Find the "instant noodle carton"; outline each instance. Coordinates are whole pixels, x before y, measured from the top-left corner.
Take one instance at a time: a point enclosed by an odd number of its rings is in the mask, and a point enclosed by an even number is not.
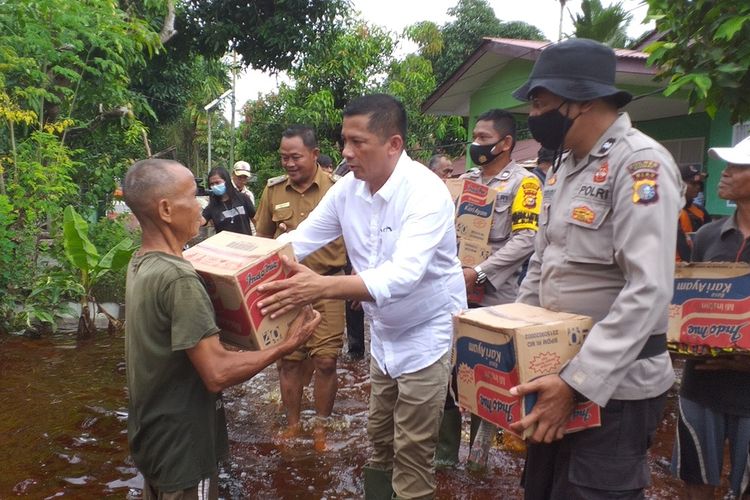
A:
[[[581,315],[555,312],[525,304],[516,303],[466,310],[454,317],[454,342],[453,359],[457,368],[458,402],[463,407],[482,418],[512,433],[510,426],[532,411],[537,395],[530,395],[520,398],[510,394],[510,388],[541,376],[558,373],[563,365],[578,352],[592,325],[591,318]],[[601,425],[600,408],[591,401],[577,405],[565,431],[573,432]]]
[[[670,349],[682,353],[700,355],[715,355],[725,353],[750,353],[750,265],[743,263],[691,263],[678,265],[675,272],[674,291],[669,311],[669,321],[667,335]]]
[[[274,319],[261,315],[257,302],[262,298],[257,289],[260,284],[287,278],[280,258],[283,254],[294,260],[294,254],[290,244],[283,244],[275,240],[222,231],[183,252],[184,258],[191,262],[203,279],[216,313],[217,324],[221,330],[221,340],[252,350],[262,350],[281,342],[285,337],[291,323],[298,313],[297,309]]]
[[[485,261],[491,254],[491,245],[470,239],[460,239],[458,245],[458,256],[461,266],[474,267]],[[475,286],[467,290],[467,298],[469,302],[479,304],[483,299],[485,294],[485,290],[484,286]]]
[[[495,189],[469,180],[464,179],[458,196],[456,210],[456,228],[457,236],[461,239],[470,239],[486,244],[489,238],[495,201],[498,193]]]

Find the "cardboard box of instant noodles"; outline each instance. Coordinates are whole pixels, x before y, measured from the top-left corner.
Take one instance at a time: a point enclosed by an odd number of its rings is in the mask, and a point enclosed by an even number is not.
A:
[[[257,289],[260,284],[287,278],[281,262],[281,256],[285,255],[294,260],[294,254],[290,244],[282,244],[275,240],[222,231],[183,252],[184,258],[191,262],[204,281],[216,313],[217,324],[221,329],[221,340],[252,350],[261,350],[281,342],[285,337],[291,323],[297,314],[297,310],[285,314],[275,319],[261,315],[257,302],[262,298]]]
[[[592,320],[588,316],[550,311],[542,308],[519,303],[514,303],[466,310],[454,317],[454,346],[453,357],[457,371],[458,401],[461,406],[482,418],[513,433],[510,426],[532,411],[537,399],[535,394],[519,398],[510,394],[510,388],[541,376],[558,373],[564,364],[579,351],[592,325]],[[601,425],[600,407],[590,401],[577,405],[566,427],[566,432],[573,432]]]
[[[690,263],[678,265],[675,271],[674,292],[669,311],[669,320],[667,338],[670,350],[684,354],[706,356],[734,353],[750,354],[750,265],[743,263]]]

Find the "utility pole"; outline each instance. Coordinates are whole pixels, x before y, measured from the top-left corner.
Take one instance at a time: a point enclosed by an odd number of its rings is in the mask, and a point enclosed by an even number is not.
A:
[[[563,23],[564,7],[566,3],[567,0],[559,0],[560,6],[559,31],[558,29],[558,42],[562,40],[563,33],[562,30]]]
[[[232,83],[231,106],[231,130],[230,153],[229,164],[230,170],[233,166],[235,161],[235,155],[234,157],[235,149],[236,134],[235,125],[236,101],[236,90],[237,68],[237,54],[233,47],[232,53],[233,57],[232,64]]]
[[[229,94],[233,94],[233,90],[231,88],[203,107],[207,114],[207,123],[208,131],[207,129],[208,149],[208,159],[207,172],[211,170],[212,166],[212,123],[211,117],[213,112]]]

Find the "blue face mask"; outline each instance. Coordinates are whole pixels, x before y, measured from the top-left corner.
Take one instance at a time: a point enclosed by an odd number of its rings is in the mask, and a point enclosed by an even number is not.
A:
[[[210,187],[211,192],[216,196],[223,196],[226,192],[226,187],[225,183],[220,183],[222,184],[216,184]]]

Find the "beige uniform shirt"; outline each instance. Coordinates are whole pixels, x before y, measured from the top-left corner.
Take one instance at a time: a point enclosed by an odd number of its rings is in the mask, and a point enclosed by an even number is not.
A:
[[[334,184],[333,177],[318,167],[312,184],[303,192],[299,192],[291,183],[286,175],[269,179],[263,192],[256,212],[255,223],[258,234],[264,236],[276,238],[280,234],[294,230],[302,221],[306,219],[327,192]],[[343,239],[338,238],[305,258],[302,263],[317,273],[322,274],[331,274],[342,269],[346,265],[346,261]]]
[[[524,261],[534,250],[534,241],[537,231],[542,198],[542,193],[539,179],[532,173],[511,161],[505,168],[487,182],[483,181],[480,169],[471,170],[460,177],[495,188],[498,192],[494,208],[489,239],[492,252],[489,258],[479,265],[488,277],[485,287],[485,294],[481,304],[486,306],[515,302],[518,290],[518,278],[520,267]]]
[[[639,400],[659,396],[672,386],[674,375],[669,355],[665,353],[642,360],[636,359],[649,336],[666,332],[668,308],[672,296],[678,213],[684,202],[679,172],[671,155],[654,140],[633,128],[627,114],[623,112],[598,141],[587,156],[576,162],[571,154],[555,173],[550,172],[545,183],[540,226],[528,272],[519,292],[519,301],[553,310],[590,315],[595,323],[579,353],[561,372],[561,377],[576,390],[599,405],[605,406],[609,399]]]

